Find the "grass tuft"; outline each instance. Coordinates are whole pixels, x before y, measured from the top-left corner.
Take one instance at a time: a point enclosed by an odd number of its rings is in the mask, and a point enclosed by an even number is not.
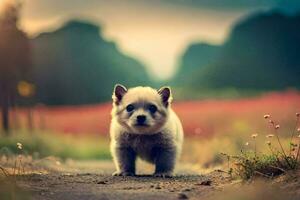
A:
[[[231,175],[236,175],[246,180],[250,179],[257,175],[269,178],[272,178],[287,172],[287,171],[294,170],[298,169],[300,165],[300,135],[295,136],[296,131],[300,133],[300,129],[298,128],[300,115],[296,112],[296,118],[295,127],[293,128],[289,142],[288,148],[285,147],[283,143],[279,133],[280,125],[273,120],[269,114],[264,115],[264,117],[267,121],[271,131],[273,131],[273,134],[265,135],[268,140],[264,143],[269,147],[269,153],[261,153],[257,151],[257,140],[258,134],[256,133],[251,135],[252,140],[253,148],[242,149],[240,155],[230,155],[226,153],[221,153],[221,155],[226,156],[228,163],[228,173]],[[246,142],[245,145],[249,147],[249,142]]]

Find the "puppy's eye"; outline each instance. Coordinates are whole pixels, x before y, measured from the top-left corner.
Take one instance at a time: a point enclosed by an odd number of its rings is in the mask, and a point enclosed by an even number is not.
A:
[[[135,109],[134,105],[130,104],[129,105],[128,104],[126,108],[127,112],[131,112]]]
[[[149,110],[151,113],[155,113],[157,111],[157,107],[155,105],[151,105],[149,106]]]

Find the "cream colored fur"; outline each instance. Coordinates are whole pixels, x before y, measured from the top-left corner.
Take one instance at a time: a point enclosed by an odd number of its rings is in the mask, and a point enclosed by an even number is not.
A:
[[[112,118],[110,128],[111,146],[110,144],[112,156],[116,166],[116,171],[115,175],[135,175],[135,161],[136,157],[141,157],[140,158],[156,165],[156,170],[155,175],[161,176],[172,175],[176,162],[178,159],[181,152],[183,140],[183,131],[181,123],[179,119],[171,107],[172,95],[169,87],[165,87],[159,90],[159,91],[149,87],[140,87],[130,88],[128,91],[124,86],[118,85],[115,88],[113,95],[113,108],[111,114]],[[145,126],[136,126],[136,119],[140,114],[146,117]],[[148,108],[150,105],[154,105],[158,110],[154,113],[150,112]],[[126,111],[126,107],[130,104],[134,105],[135,109],[131,112]]]

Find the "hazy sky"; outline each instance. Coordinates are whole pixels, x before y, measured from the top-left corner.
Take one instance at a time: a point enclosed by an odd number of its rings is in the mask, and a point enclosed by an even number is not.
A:
[[[42,31],[53,30],[69,19],[82,17],[86,19],[91,19],[102,27],[105,38],[115,41],[124,53],[134,56],[146,65],[148,70],[158,78],[165,78],[169,77],[173,74],[176,67],[176,62],[179,56],[191,42],[206,41],[213,43],[222,43],[228,34],[232,25],[243,16],[253,11],[272,8],[277,5],[282,5],[282,1],[278,0],[24,0],[24,5],[22,13],[22,17],[21,26],[29,35],[34,36]],[[298,0],[287,0],[292,3]]]

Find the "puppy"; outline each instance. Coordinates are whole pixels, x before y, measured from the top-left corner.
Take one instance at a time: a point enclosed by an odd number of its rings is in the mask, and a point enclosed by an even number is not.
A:
[[[110,142],[111,153],[116,167],[116,172],[112,175],[121,176],[135,176],[135,163],[137,156],[146,161],[155,164],[154,176],[167,177],[172,176],[176,161],[181,153],[183,138],[183,131],[181,123],[175,112],[171,108],[172,95],[169,87],[163,87],[158,90],[148,87],[135,87],[127,90],[124,86],[117,84],[114,89],[112,97],[113,101],[113,108],[111,113],[112,119],[110,129],[111,144]]]

